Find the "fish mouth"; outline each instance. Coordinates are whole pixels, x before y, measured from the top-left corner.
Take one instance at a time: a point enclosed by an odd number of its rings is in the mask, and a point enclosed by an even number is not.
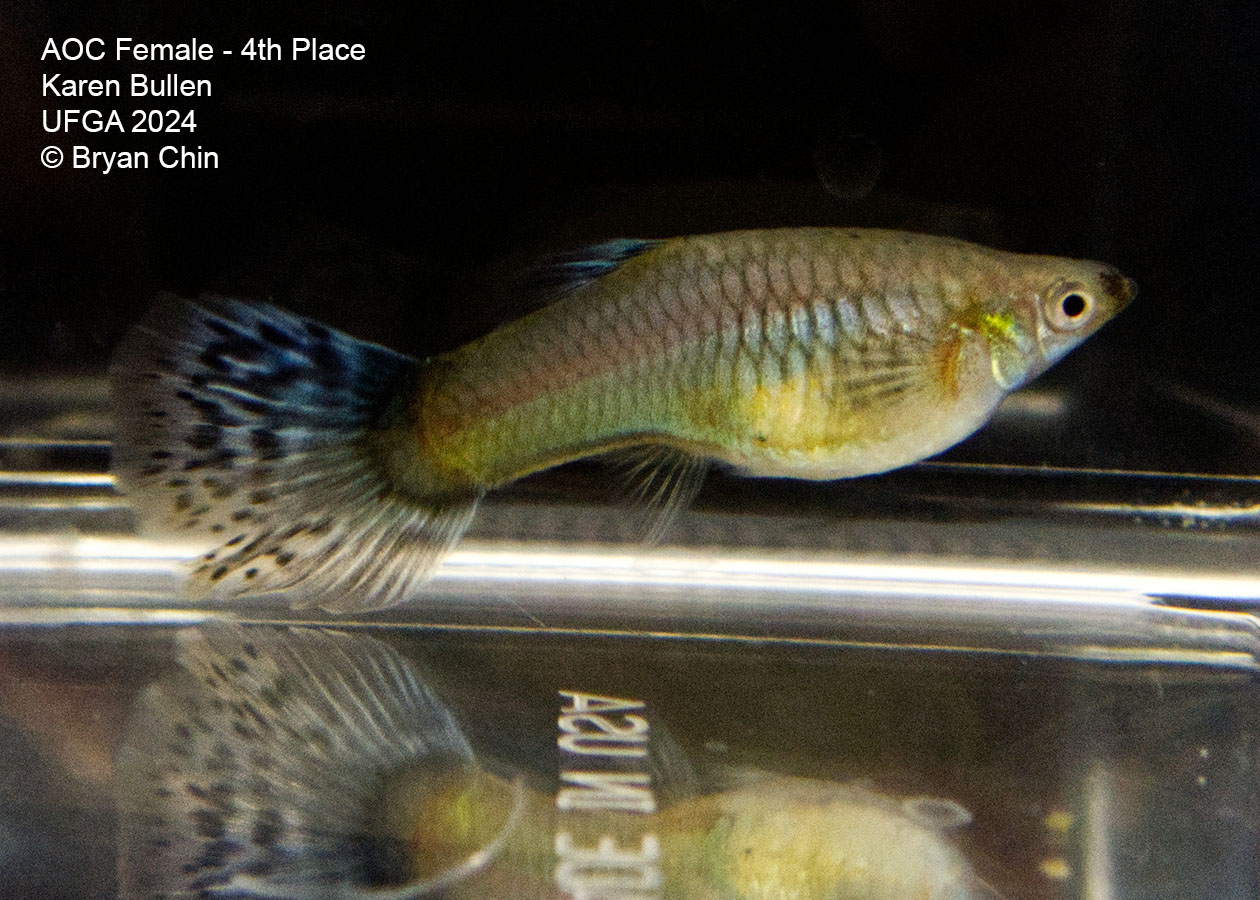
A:
[[[1114,270],[1103,271],[1100,277],[1101,283],[1108,295],[1115,300],[1117,311],[1123,309],[1137,297],[1138,289],[1135,281]]]

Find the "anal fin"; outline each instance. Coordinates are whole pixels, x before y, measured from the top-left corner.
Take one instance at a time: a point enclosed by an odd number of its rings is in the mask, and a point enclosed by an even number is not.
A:
[[[645,546],[653,546],[659,543],[682,510],[689,506],[701,488],[709,466],[709,460],[678,448],[657,444],[651,444],[614,451],[608,455],[609,460],[623,472],[629,486],[629,492],[641,512],[640,538]]]

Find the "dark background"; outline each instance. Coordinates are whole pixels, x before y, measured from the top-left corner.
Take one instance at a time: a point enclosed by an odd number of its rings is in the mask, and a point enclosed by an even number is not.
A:
[[[92,5],[64,2],[6,4],[0,18],[0,371],[15,376],[102,371],[112,344],[159,291],[227,293],[278,302],[414,354],[441,350],[476,336],[513,314],[508,275],[542,254],[620,235],[655,236],[743,227],[839,224],[877,225],[949,233],[1010,249],[1102,258],[1118,265],[1142,285],[1140,301],[1051,376],[1088,394],[1115,398],[1098,417],[1130,421],[1095,463],[1145,465],[1152,446],[1179,447],[1170,463],[1255,473],[1260,452],[1260,364],[1257,360],[1260,211],[1260,6],[1241,0],[1068,0],[859,0],[848,2],[673,0],[473,0],[389,5],[231,3],[175,5],[136,1]],[[45,135],[40,109],[157,103],[40,98],[40,73],[123,78],[132,70],[211,78],[215,96],[173,104],[196,110],[199,128],[192,136]],[[236,56],[207,63],[41,63],[46,38],[129,36],[145,42],[199,39],[238,53],[246,38],[308,36],[367,45],[363,63],[251,62]],[[37,161],[41,146],[77,143],[100,149],[149,149],[155,168],[145,172],[47,171]],[[219,151],[218,171],[156,169],[156,149],[168,141]],[[1131,412],[1152,391],[1172,392],[1186,416]],[[1187,415],[1212,418],[1219,433],[1186,427]]]

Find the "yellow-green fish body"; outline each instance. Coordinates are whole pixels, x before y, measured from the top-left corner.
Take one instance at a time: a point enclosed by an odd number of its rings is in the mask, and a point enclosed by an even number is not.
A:
[[[951,801],[935,798],[899,800],[860,786],[768,774],[731,789],[682,800],[649,817],[594,813],[577,822],[557,816],[553,797],[531,791],[518,822],[486,869],[451,886],[449,897],[470,900],[507,896],[562,900],[568,896],[556,837],[582,854],[588,874],[622,882],[628,895],[673,900],[793,900],[812,897],[833,900],[1000,900],[1000,894],[980,878],[946,833],[970,822],[968,812]],[[423,839],[412,842],[418,863],[410,876],[420,882],[496,840],[512,802],[512,785],[483,773],[468,777],[458,792],[446,790],[411,810]],[[445,847],[435,858],[430,848]],[[606,841],[604,854],[594,852]]]
[[[663,816],[663,852],[667,860],[665,897],[689,900],[793,900],[797,898],[831,898],[835,900],[899,900],[910,897],[932,900],[1000,900],[998,893],[979,878],[965,858],[944,834],[971,821],[968,813],[952,801],[917,797],[900,802],[863,787],[802,778],[767,776],[742,787],[686,801],[668,809]]]
[[[658,443],[730,464],[749,474],[827,479],[882,472],[942,451],[979,427],[1006,393],[1056,359],[1060,345],[1077,343],[1128,301],[1131,290],[1120,275],[1104,265],[1006,253],[946,238],[890,231],[843,229],[784,229],[677,238],[656,243],[555,303],[433,362],[433,377],[421,385],[411,423],[434,468],[488,489],[566,461],[621,447]],[[1056,331],[1042,308],[1073,292],[1093,298],[1091,314]]]
[[[725,789],[702,794],[680,773],[679,750],[661,753],[662,730],[653,729],[653,752],[659,759],[652,785],[664,802],[659,810],[560,809],[555,794],[480,766],[454,718],[406,659],[371,637],[306,628],[239,627],[220,623],[182,634],[179,667],[143,692],[126,728],[116,765],[119,809],[119,894],[125,900],[191,898],[384,900],[440,896],[460,900],[549,900],[625,896],[653,900],[1000,900],[946,834],[969,823],[969,813],[952,801],[923,797],[900,800],[859,786],[757,772],[731,776]],[[666,780],[687,783],[686,789],[667,790]]]
[[[641,497],[663,509],[660,525],[694,493],[712,460],[752,475],[824,479],[855,476],[897,468],[945,449],[983,425],[1003,396],[1056,361],[1130,302],[1134,284],[1106,264],[998,251],[948,238],[879,230],[810,228],[611,242],[574,255],[553,270],[563,290],[555,302],[451,353],[418,362],[274,308],[224,301],[159,306],[119,349],[112,367],[119,422],[117,470],[145,514],[208,543],[191,580],[205,593],[224,596],[291,590],[300,603],[339,610],[392,605],[412,594],[459,538],[485,491],[570,460],[614,451],[631,460]]]

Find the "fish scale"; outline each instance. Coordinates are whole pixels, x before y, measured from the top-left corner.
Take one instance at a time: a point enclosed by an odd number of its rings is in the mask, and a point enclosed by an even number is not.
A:
[[[226,300],[159,307],[120,348],[111,371],[119,418],[119,476],[147,516],[179,532],[211,540],[190,581],[198,592],[218,597],[291,590],[297,602],[338,610],[391,605],[419,587],[465,530],[483,493],[540,470],[601,453],[628,457],[640,497],[661,498],[652,537],[697,490],[707,465],[720,462],[746,475],[830,480],[886,471],[943,451],[984,424],[1005,394],[1050,366],[1118,312],[1135,294],[1133,283],[1102,263],[1003,252],[948,238],[881,230],[804,228],[609,242],[564,257],[537,279],[557,293],[553,302],[450,353],[422,361],[409,359],[274,308]]]
[[[767,243],[752,232],[716,239],[670,242],[573,293],[519,325],[520,334],[502,330],[456,353],[456,361],[489,357],[506,361],[490,379],[511,387],[494,394],[494,408],[484,409],[453,392],[445,406],[459,409],[462,421],[445,426],[449,458],[489,486],[515,479],[527,469],[596,453],[642,433],[661,433],[720,458],[732,434],[697,426],[710,415],[661,422],[660,409],[685,411],[689,394],[702,393],[725,379],[715,373],[729,366],[741,391],[755,392],[801,375],[801,358],[834,364],[822,335],[835,337],[834,320],[852,344],[862,346],[871,338],[882,344],[917,332],[917,326],[940,318],[923,314],[908,278],[886,283],[881,292],[872,292],[871,272],[887,271],[889,248],[878,240],[857,240],[857,248],[827,250],[840,233],[800,231]],[[618,342],[613,352],[593,353],[588,335],[566,328],[570,345],[553,347],[552,372],[567,372],[569,385],[558,389],[556,377],[539,378],[514,362],[504,343],[534,345],[533,330],[552,331],[556,321],[583,321],[582,308],[597,310]],[[630,392],[642,400],[626,404],[626,415],[617,423],[589,420],[582,412],[592,406],[582,398],[589,391]],[[531,432],[528,421],[513,429],[514,452],[506,453],[490,439],[496,419],[519,417],[526,409],[540,426]],[[692,350],[715,352],[712,381],[700,375],[706,367],[679,366],[674,355]],[[678,327],[679,314],[697,302],[719,307],[715,315],[688,328]],[[657,378],[642,379],[619,363],[628,355],[649,363]],[[569,434],[551,414],[541,421],[533,414],[538,402],[553,411],[569,407]],[[700,325],[710,329],[721,322],[716,343],[701,343]],[[902,298],[899,316],[892,312],[884,295],[892,289]],[[864,273],[849,285],[837,283],[836,272]],[[835,392],[812,389],[803,393],[819,399]],[[648,270],[642,263],[663,254],[658,266]],[[845,365],[862,360],[844,352]],[[824,320],[816,330],[811,318]],[[857,307],[849,297],[862,297]]]

